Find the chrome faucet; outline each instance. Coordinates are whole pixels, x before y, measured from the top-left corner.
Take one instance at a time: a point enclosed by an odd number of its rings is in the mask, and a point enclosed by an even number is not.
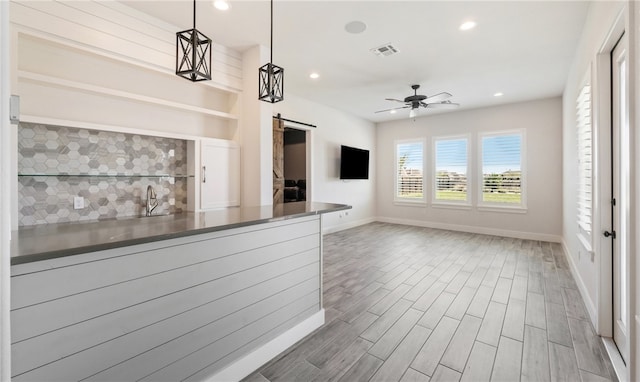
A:
[[[147,190],[146,211],[146,216],[151,216],[152,212],[158,205],[158,201],[156,195],[156,193],[151,185],[148,185]]]

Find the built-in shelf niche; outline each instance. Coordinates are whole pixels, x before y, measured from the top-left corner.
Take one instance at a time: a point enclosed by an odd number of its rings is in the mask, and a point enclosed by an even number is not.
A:
[[[82,49],[20,31],[17,35],[16,93],[21,96],[22,114],[59,119],[65,119],[160,131],[172,131],[190,135],[222,139],[233,139],[238,125],[237,105],[239,92],[190,82],[176,76],[100,54],[88,49]]]

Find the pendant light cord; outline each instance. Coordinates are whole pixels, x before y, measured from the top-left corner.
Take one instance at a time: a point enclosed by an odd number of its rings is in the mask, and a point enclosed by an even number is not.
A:
[[[270,62],[272,65],[273,61],[273,0],[271,0],[271,9],[270,13],[271,27],[271,31],[270,50]]]
[[[194,27],[192,28],[196,29],[196,0],[194,0],[193,13],[193,25]]]

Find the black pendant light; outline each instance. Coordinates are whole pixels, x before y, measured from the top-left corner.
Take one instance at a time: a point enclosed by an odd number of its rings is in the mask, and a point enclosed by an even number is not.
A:
[[[194,82],[198,81],[211,80],[211,40],[196,29],[196,0],[193,1],[193,29],[182,31],[176,33],[176,75],[183,77]]]
[[[266,102],[274,103],[282,101],[284,98],[284,68],[278,66],[273,64],[273,0],[271,0],[271,30],[270,53],[270,62],[259,68],[259,99]]]

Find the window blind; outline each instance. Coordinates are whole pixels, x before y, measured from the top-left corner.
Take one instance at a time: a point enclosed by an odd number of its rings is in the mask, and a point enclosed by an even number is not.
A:
[[[483,136],[481,141],[482,153],[482,171],[483,179],[481,200],[486,203],[497,204],[522,204],[522,179],[523,175],[522,170],[522,134],[518,133],[507,133],[503,134],[492,134]]]
[[[436,138],[434,142],[435,161],[434,182],[435,189],[434,200],[438,201],[457,202],[468,200],[467,184],[467,166],[468,162],[467,155],[467,138],[461,138],[449,139],[443,138]]]
[[[591,235],[592,225],[592,206],[593,202],[592,187],[592,180],[593,176],[592,165],[593,152],[592,147],[591,101],[591,89],[590,85],[585,85],[581,90],[577,98],[576,106],[578,165],[578,184],[577,207],[577,218],[579,226],[587,235]]]
[[[423,159],[424,149],[422,141],[406,142],[398,143],[396,149],[396,198],[405,199],[424,199],[423,186],[424,181],[423,176]]]

